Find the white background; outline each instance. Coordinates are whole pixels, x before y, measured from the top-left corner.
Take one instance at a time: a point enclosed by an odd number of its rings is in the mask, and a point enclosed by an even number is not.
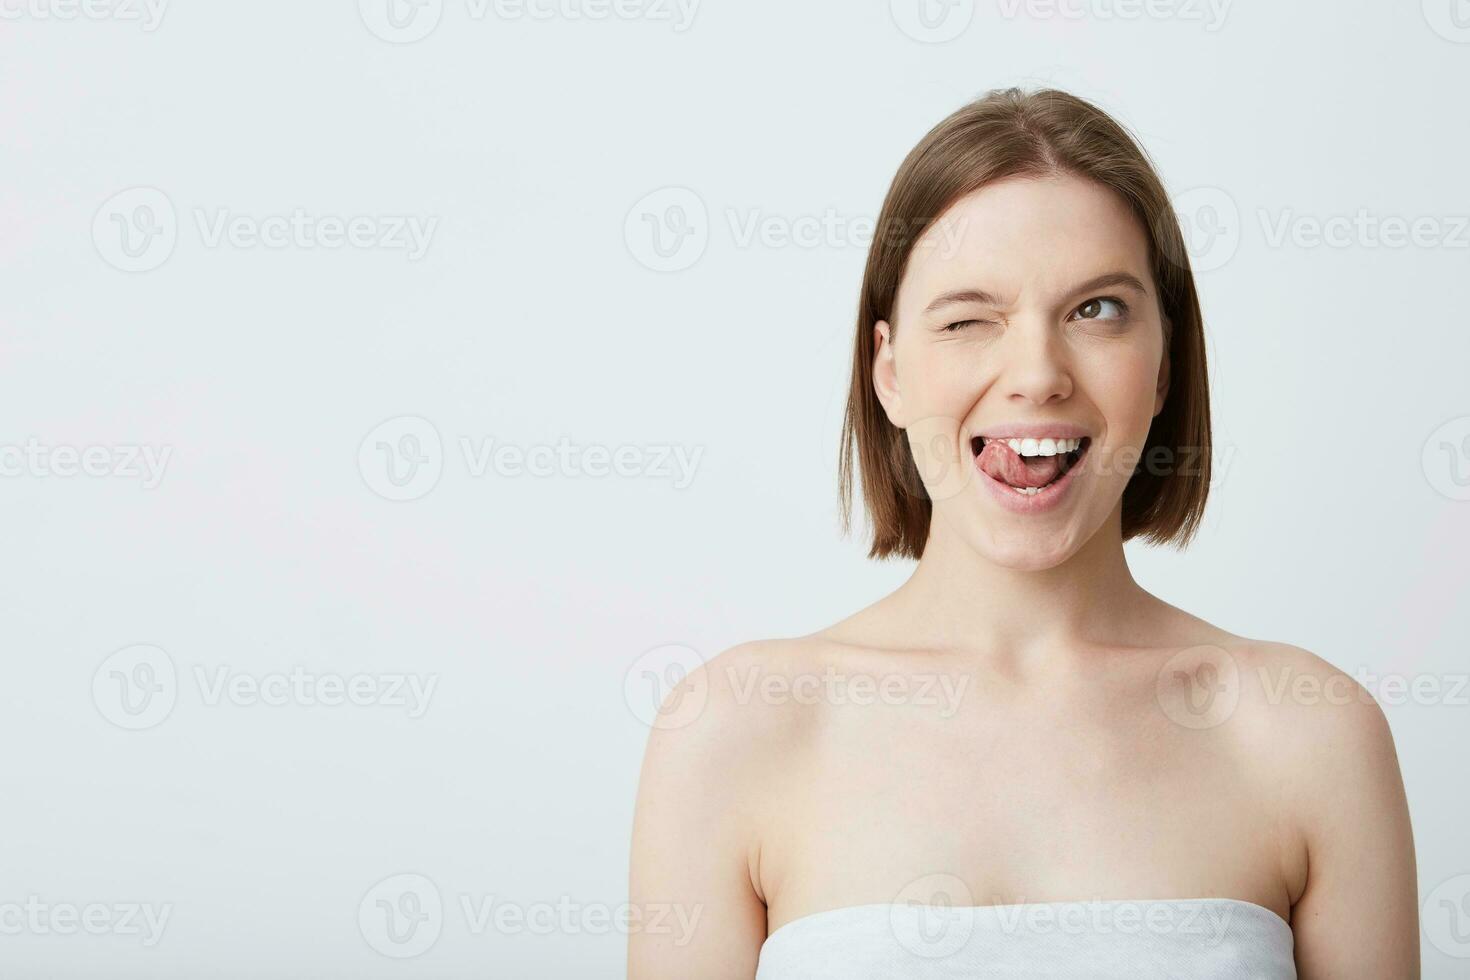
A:
[[[1297,3],[1095,0],[934,4],[927,29],[913,0],[808,3],[539,0],[526,7],[434,0],[393,27],[384,0],[182,2],[153,14],[118,0],[3,0],[0,41],[3,249],[0,334],[0,635],[3,639],[0,905],[104,906],[100,936],[0,917],[0,968],[7,976],[620,977],[626,936],[603,928],[477,929],[463,903],[614,911],[626,898],[627,845],[648,707],[643,674],[675,643],[707,658],[744,639],[809,633],[897,587],[910,565],[872,563],[836,530],[836,446],[867,228],[902,156],[939,118],[993,86],[1052,84],[1098,101],[1144,139],[1189,225],[1207,323],[1219,475],[1201,537],[1186,554],[1129,547],[1136,577],[1166,599],[1240,634],[1303,645],[1350,672],[1420,681],[1420,693],[1385,697],[1413,810],[1425,919],[1425,976],[1457,976],[1470,965],[1446,904],[1470,894],[1465,617],[1470,581],[1470,333],[1467,328],[1470,6],[1462,0]],[[382,685],[371,704],[261,703],[213,684],[299,672]],[[376,899],[408,892],[443,903],[412,944],[384,936]],[[328,246],[306,231],[264,246],[246,236],[297,210],[311,230],[362,217],[363,244]],[[548,476],[473,465],[485,445],[570,447]],[[417,433],[424,467],[402,488],[389,481],[386,452]],[[426,711],[384,702],[394,674],[434,680]],[[170,911],[157,943],[119,921],[127,903]],[[422,256],[398,246],[394,217],[434,223]],[[588,448],[626,449],[624,475],[591,476]],[[154,667],[151,717],[121,685]],[[697,460],[691,481],[658,465],[664,446]],[[68,468],[66,448],[94,451],[91,476]],[[168,452],[158,480],[127,455]],[[1312,235],[1331,218],[1347,218],[1334,245]],[[1389,240],[1419,218],[1419,243]]]

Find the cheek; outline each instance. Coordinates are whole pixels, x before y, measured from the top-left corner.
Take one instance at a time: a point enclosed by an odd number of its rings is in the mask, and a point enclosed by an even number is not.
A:
[[[948,414],[957,419],[968,413],[969,405],[982,381],[981,367],[976,358],[948,345],[927,345],[912,352],[907,362],[902,380],[906,400],[915,407],[921,407],[929,414]]]
[[[981,380],[975,360],[945,345],[928,345],[911,351],[899,363],[905,410],[908,420],[906,435],[913,458],[929,499],[937,503],[965,492],[974,477],[968,447],[962,444],[959,433],[961,423],[971,410]]]
[[[1160,353],[1152,344],[1112,350],[1107,357],[1094,359],[1088,366],[1088,387],[1114,434],[1113,439],[1142,437],[1146,433],[1153,417]]]

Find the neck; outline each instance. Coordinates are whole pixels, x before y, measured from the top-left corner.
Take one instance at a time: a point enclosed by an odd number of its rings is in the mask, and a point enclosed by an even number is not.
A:
[[[1076,649],[1085,644],[1135,643],[1143,604],[1156,600],[1133,580],[1122,545],[1120,505],[1079,551],[1055,567],[1038,570],[1021,570],[999,565],[983,556],[942,523],[936,514],[923,555],[912,575],[894,594],[909,623],[921,624],[915,640],[938,649],[982,650],[993,656],[1024,658],[1059,649]]]

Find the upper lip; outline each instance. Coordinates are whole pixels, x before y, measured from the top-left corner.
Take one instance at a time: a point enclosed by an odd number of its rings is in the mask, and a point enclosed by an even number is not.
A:
[[[986,439],[1063,438],[1061,439],[1086,438],[1091,435],[1086,428],[1075,424],[1063,422],[1013,422],[990,425],[979,430],[973,435]]]

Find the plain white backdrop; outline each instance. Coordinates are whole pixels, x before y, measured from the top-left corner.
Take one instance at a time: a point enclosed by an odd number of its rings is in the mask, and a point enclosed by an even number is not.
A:
[[[1394,729],[1415,824],[1428,977],[1470,970],[1470,710],[1465,613],[1470,606],[1469,157],[1470,7],[1462,0],[1267,3],[1256,0],[827,0],[482,0],[209,3],[198,0],[1,0],[0,507],[5,798],[0,808],[0,973],[52,977],[621,977],[628,838],[651,698],[680,665],[748,639],[812,632],[897,587],[911,566],[873,563],[836,529],[837,442],[865,241],[895,167],[926,130],[963,103],[998,85],[1057,85],[1094,100],[1136,131],[1157,162],[1190,233],[1208,331],[1218,474],[1202,534],[1185,554],[1129,546],[1136,578],[1154,593],[1233,632],[1306,646],[1375,689]]]

